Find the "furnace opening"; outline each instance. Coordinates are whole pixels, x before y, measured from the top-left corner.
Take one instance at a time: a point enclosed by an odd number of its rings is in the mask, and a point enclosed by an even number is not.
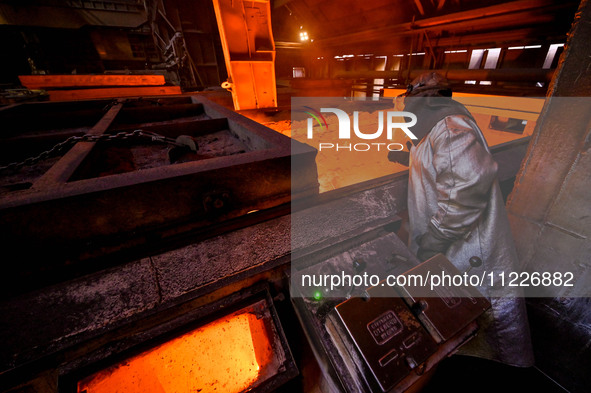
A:
[[[142,352],[85,377],[77,382],[76,393],[111,393],[115,392],[138,393],[170,393],[193,392],[208,393],[219,392],[236,393],[251,389],[277,374],[280,365],[281,351],[275,348],[271,317],[260,302],[218,319],[150,349]]]

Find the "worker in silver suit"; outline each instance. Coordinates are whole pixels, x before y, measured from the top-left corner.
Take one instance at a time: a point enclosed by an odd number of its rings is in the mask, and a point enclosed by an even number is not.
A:
[[[502,196],[497,178],[497,164],[492,157],[483,134],[470,114],[464,106],[451,99],[451,92],[446,81],[441,75],[431,72],[419,76],[410,84],[404,99],[404,109],[417,115],[417,124],[410,129],[418,138],[410,148],[408,202],[410,248],[422,262],[438,253],[444,254],[462,273],[470,267],[469,261],[474,255],[484,262],[480,268],[487,272],[514,271],[519,265]],[[460,353],[495,360],[509,365],[525,367],[533,365],[533,354],[523,294],[517,289],[508,287],[495,289],[485,286],[477,288],[492,302],[492,306],[479,320],[481,330],[477,337],[460,348]]]

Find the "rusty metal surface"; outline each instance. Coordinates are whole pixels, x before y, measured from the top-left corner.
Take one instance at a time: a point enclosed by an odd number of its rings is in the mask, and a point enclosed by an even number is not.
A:
[[[186,133],[202,142],[204,149],[193,155],[189,154],[174,164],[161,160],[160,165],[146,162],[146,154],[163,155],[170,148],[162,144],[160,153],[157,146],[119,142],[107,147],[104,143],[78,142],[45,172],[17,187],[5,183],[0,197],[0,231],[1,245],[5,252],[20,256],[20,263],[9,267],[3,281],[9,286],[31,274],[38,274],[124,250],[145,246],[176,235],[223,222],[255,210],[260,210],[290,202],[292,189],[304,196],[318,192],[314,159],[316,151],[303,145],[293,145],[290,139],[211,102],[201,97],[194,96],[168,102],[164,99],[115,102],[94,125],[94,116],[83,118],[91,128],[83,133],[99,134],[142,127],[142,120],[150,130],[172,138]],[[302,157],[302,175],[291,179],[291,159],[292,147],[294,155]],[[43,121],[30,125],[29,143],[34,148],[37,141],[33,134],[40,128],[45,135],[51,135],[51,130],[43,129]],[[207,150],[223,140],[233,142],[220,154]],[[11,111],[1,113],[12,120],[26,118],[26,110],[18,108],[23,116],[12,116]],[[175,128],[175,119],[179,119],[180,131]],[[19,135],[12,132],[13,143]],[[21,158],[29,155],[27,149]],[[69,113],[66,105],[64,113]]]
[[[76,87],[99,86],[157,86],[165,84],[165,79],[163,75],[18,75],[22,85],[32,89],[54,87]]]
[[[509,200],[507,209],[521,262],[527,270],[541,272],[556,269],[575,272],[575,285],[582,283],[589,275],[591,249],[590,176],[591,167],[589,123],[589,95],[591,91],[591,76],[587,71],[591,66],[588,48],[591,31],[591,2],[582,0],[570,31],[554,77],[548,91],[549,98],[540,116],[539,126],[535,131],[528,152],[528,156],[518,175],[516,186]],[[565,389],[572,392],[586,392],[591,385],[591,346],[591,303],[589,297],[573,298],[572,292],[566,291],[562,295],[550,298],[528,299],[528,310],[537,366]]]
[[[235,110],[273,107],[277,107],[277,97],[275,75],[275,47],[271,27],[271,19],[270,2],[266,0],[246,1],[214,0],[213,2],[229,77],[229,81],[221,85],[231,91]]]

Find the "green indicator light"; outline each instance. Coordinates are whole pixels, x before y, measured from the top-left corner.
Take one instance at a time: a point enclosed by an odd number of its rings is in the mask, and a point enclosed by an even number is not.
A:
[[[314,299],[317,300],[321,300],[322,298],[322,292],[320,290],[316,290],[313,295]]]

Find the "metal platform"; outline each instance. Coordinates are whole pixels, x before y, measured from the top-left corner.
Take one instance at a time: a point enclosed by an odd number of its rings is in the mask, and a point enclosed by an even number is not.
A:
[[[1,149],[2,166],[36,156],[71,137],[75,138],[59,154],[32,161],[18,171],[5,169],[0,178],[0,230],[1,246],[6,255],[19,255],[19,263],[8,265],[3,284],[9,285],[33,273],[42,274],[69,265],[131,249],[146,249],[166,239],[199,229],[203,230],[251,212],[287,204],[293,197],[315,194],[318,189],[314,149],[310,148],[199,96],[169,98],[82,101],[69,103],[38,103],[9,106],[0,110],[0,121],[3,125]],[[198,144],[197,152],[186,150],[165,141],[174,141],[181,134]],[[292,155],[302,165],[297,176],[291,177]],[[134,130],[157,134],[163,137],[143,138],[133,134]]]

